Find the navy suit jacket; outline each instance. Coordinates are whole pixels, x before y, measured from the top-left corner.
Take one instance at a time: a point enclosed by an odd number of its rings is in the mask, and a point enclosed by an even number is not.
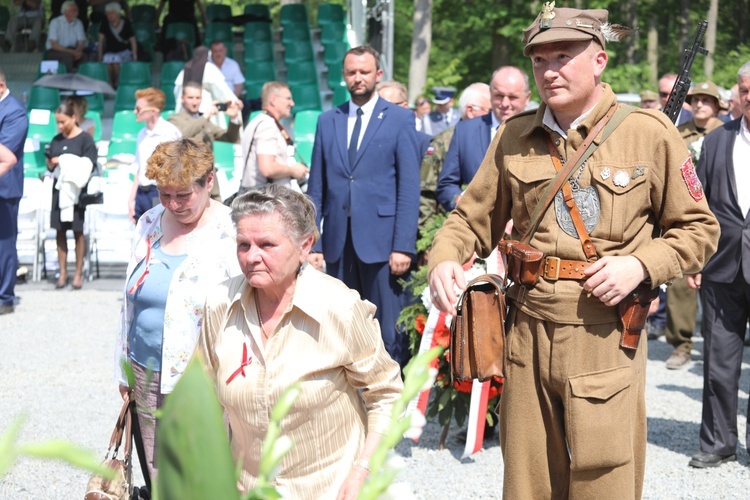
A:
[[[351,236],[355,252],[361,261],[368,264],[388,261],[393,251],[415,255],[420,191],[420,154],[413,112],[378,98],[362,139],[354,165],[349,165],[347,139],[349,101],[319,116],[307,192],[317,208],[316,221],[320,229],[323,218],[322,236],[313,251],[322,251],[327,262],[337,262],[342,258],[347,232],[347,226],[351,226]]]
[[[462,192],[461,185],[470,183],[482,162],[489,147],[492,123],[492,114],[487,114],[480,117],[462,121],[457,124],[449,146],[439,178],[436,190],[436,196],[441,205],[449,212],[456,207],[455,199]]]
[[[24,169],[23,152],[25,140],[28,129],[28,120],[25,108],[13,95],[10,94],[0,102],[0,143],[12,151],[17,158],[17,162],[6,175],[0,176],[0,198],[7,199],[21,198],[23,194],[23,173]]]
[[[727,123],[706,135],[704,140],[697,172],[699,178],[704,188],[709,207],[720,223],[721,232],[716,253],[708,260],[703,271],[704,279],[720,283],[732,283],[739,272],[742,272],[746,282],[750,283],[750,217],[742,213],[738,200],[733,153],[734,145],[740,129],[741,118]]]
[[[424,157],[428,148],[433,137],[421,131],[417,131],[417,135],[420,149],[419,151],[420,155],[420,159]],[[421,161],[420,164],[421,166]]]

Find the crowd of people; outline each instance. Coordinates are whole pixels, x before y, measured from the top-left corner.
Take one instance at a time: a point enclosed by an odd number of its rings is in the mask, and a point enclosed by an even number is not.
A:
[[[129,212],[137,227],[124,287],[115,366],[121,394],[134,392],[149,476],[158,474],[155,414],[196,351],[204,359],[225,412],[234,457],[241,465],[240,490],[253,489],[270,410],[290,383],[301,380],[302,394],[280,429],[298,443],[281,462],[275,483],[295,497],[355,498],[369,472],[369,460],[390,420],[390,410],[401,389],[400,370],[411,356],[396,319],[412,298],[403,290],[402,279],[418,265],[416,241],[425,221],[437,213],[448,215],[426,257],[433,305],[450,314],[466,284],[462,265],[476,255],[485,259],[504,239],[529,248],[507,256],[509,266],[522,266],[533,251],[543,256],[541,264],[509,287],[505,384],[499,408],[499,431],[504,460],[503,496],[510,498],[622,497],[641,498],[646,453],[645,341],[664,333],[674,348],[666,367],[679,370],[690,361],[699,296],[703,311],[704,363],[703,411],[698,450],[688,464],[701,469],[736,460],[738,387],[745,333],[750,312],[750,266],[745,266],[745,222],[750,206],[750,183],[742,167],[750,152],[750,61],[740,67],[728,100],[713,82],[696,82],[675,125],[662,111],[677,76],[668,73],[659,80],[658,93],[645,88],[640,108],[620,105],[605,76],[610,25],[607,11],[558,8],[548,2],[522,36],[541,104],[531,106],[531,76],[519,67],[497,67],[489,82],[468,85],[453,108],[456,88],[435,87],[433,103],[421,96],[410,110],[403,84],[384,80],[378,52],[368,46],[352,47],[342,59],[342,73],[351,99],[319,116],[310,168],[298,160],[293,139],[283,124],[295,102],[287,84],[269,81],[262,89],[262,113],[242,127],[241,102],[206,51],[197,50],[179,78],[180,111],[164,120],[164,92],[153,88],[138,90],[135,112],[145,126],[139,134]],[[0,76],[0,195],[2,216],[17,217],[25,113]],[[54,113],[60,133],[47,157],[50,171],[81,189],[91,172],[90,145],[73,102],[67,102]],[[216,139],[241,143],[243,172],[239,191],[232,201],[218,191],[211,146]],[[13,312],[14,236],[3,227],[1,236],[0,313]],[[54,228],[79,230],[80,205],[58,201]],[[212,122],[224,101],[228,123],[223,129]],[[122,361],[132,364],[136,386],[128,387]],[[67,272],[62,267],[57,286],[66,286]],[[77,264],[72,288],[81,285]],[[65,156],[76,158],[66,174]]]

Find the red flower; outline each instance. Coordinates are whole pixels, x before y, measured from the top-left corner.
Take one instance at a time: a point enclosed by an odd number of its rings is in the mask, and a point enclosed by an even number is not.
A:
[[[488,400],[491,400],[501,394],[502,394],[504,382],[504,379],[500,377],[493,377],[489,389]]]
[[[415,319],[415,328],[417,332],[421,335],[424,331],[426,323],[426,316],[423,314],[419,314]]]
[[[472,392],[473,382],[472,380],[467,380],[460,382],[456,381],[455,380],[453,384],[455,389],[460,392],[466,393],[470,393]]]
[[[444,323],[436,325],[433,334],[433,343],[444,348],[448,348],[450,344],[450,331]]]

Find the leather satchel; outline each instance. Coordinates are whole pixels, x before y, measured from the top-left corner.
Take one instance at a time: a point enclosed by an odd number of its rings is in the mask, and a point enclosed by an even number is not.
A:
[[[125,500],[129,499],[133,489],[132,472],[132,423],[134,403],[131,399],[131,393],[128,393],[125,397],[121,411],[112,434],[103,465],[115,471],[115,478],[110,480],[95,474],[89,479],[84,500]],[[125,441],[122,459],[118,458],[118,454],[124,435]]]
[[[502,277],[494,274],[484,274],[471,281],[461,296],[456,307],[456,314],[451,324],[450,361],[453,380],[461,381],[473,379],[484,381],[496,376],[503,376],[504,362],[506,303],[504,281]]]

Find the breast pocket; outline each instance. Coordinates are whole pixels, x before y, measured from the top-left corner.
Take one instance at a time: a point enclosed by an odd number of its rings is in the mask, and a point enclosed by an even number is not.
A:
[[[641,165],[625,166],[601,165],[592,167],[592,185],[596,187],[599,195],[601,207],[600,219],[591,232],[591,236],[614,242],[625,242],[625,233],[634,220],[650,206],[648,177],[649,173],[649,167]]]
[[[549,163],[549,169],[540,164],[538,156],[534,161],[525,162],[520,159],[513,161],[508,164],[508,171],[511,176],[513,203],[513,218],[517,220],[530,220],[531,215],[536,207],[539,203],[550,181],[554,178],[555,174],[551,161]],[[521,213],[517,213],[520,209]]]

